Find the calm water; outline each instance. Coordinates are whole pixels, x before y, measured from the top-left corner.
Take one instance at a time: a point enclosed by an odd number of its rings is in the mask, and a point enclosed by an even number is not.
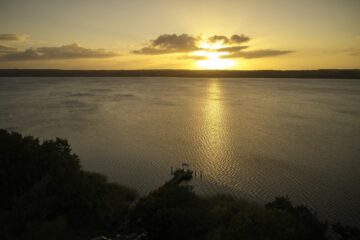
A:
[[[261,202],[270,200],[279,195],[288,195],[297,203],[307,204],[316,210],[320,215],[333,221],[339,220],[360,226],[360,80],[276,79],[211,79],[167,78],[0,78],[0,127],[45,138],[62,137],[69,140],[75,152],[80,156],[84,168],[106,174],[112,180],[135,188],[141,193],[145,193],[159,186],[169,179],[170,166],[177,166],[186,160],[195,169],[203,171],[203,179],[193,181],[197,192],[205,194],[219,192],[238,194]]]

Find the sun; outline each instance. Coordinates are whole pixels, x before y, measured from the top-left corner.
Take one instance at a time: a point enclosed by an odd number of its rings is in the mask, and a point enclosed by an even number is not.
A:
[[[235,65],[235,61],[234,60],[226,59],[220,57],[229,53],[221,52],[214,52],[202,51],[195,54],[193,55],[197,56],[206,58],[205,59],[196,61],[196,65],[201,69],[217,70],[221,70],[230,68],[234,66]]]
[[[228,59],[222,59],[218,57],[210,57],[206,60],[200,60],[196,62],[197,66],[202,69],[221,70],[231,68],[236,63],[232,60]]]
[[[221,50],[224,46],[222,42],[211,43],[205,42],[200,42],[199,47],[204,50],[195,51],[192,55],[203,59],[195,61],[198,68],[202,69],[217,70],[221,70],[230,68],[234,66],[235,65],[235,61],[234,60],[222,58],[222,56],[225,56],[229,54],[228,52],[222,52]]]

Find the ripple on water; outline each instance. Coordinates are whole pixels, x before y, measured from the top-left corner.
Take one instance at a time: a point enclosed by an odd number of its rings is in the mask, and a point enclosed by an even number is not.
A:
[[[295,203],[308,205],[319,212],[320,216],[360,226],[360,161],[360,114],[360,80],[268,79],[114,78],[16,78],[0,80],[0,127],[15,130],[45,138],[57,136],[69,139],[75,152],[80,155],[84,168],[106,174],[113,181],[134,187],[143,195],[162,184],[170,178],[170,166],[179,166],[186,160],[195,169],[203,171],[203,179],[194,179],[191,183],[200,194],[224,193],[265,202],[270,201],[277,195],[288,195]]]

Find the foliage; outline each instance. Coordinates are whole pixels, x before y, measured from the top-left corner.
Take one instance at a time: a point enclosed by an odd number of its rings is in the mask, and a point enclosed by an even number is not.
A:
[[[135,226],[137,231],[145,231],[150,239],[180,239],[200,239],[206,233],[206,224],[207,220],[206,209],[201,199],[194,194],[187,186],[169,185],[165,185],[137,202],[135,207],[130,214],[130,222],[129,226]]]
[[[326,239],[328,224],[318,219],[315,213],[305,206],[294,206],[288,198],[280,197],[264,206],[248,201],[224,195],[218,195],[206,198],[197,196],[191,187],[174,184],[167,184],[136,201],[136,195],[133,190],[107,181],[106,176],[81,170],[79,158],[73,153],[67,141],[59,138],[42,142],[30,136],[24,137],[17,133],[0,130],[0,239],[24,239],[28,240],[43,239],[55,240],[66,239],[90,239],[99,235],[114,235],[119,232],[124,239],[173,240],[191,239],[208,240],[266,240],[319,240]],[[333,226],[333,231],[341,239],[359,239],[359,229],[338,223]]]
[[[116,184],[107,182],[106,177],[95,173],[86,172],[81,169],[79,158],[73,153],[67,141],[62,139],[48,140],[41,143],[38,139],[31,137],[24,137],[17,133],[10,133],[4,130],[0,130],[0,197],[0,239],[81,239],[115,229],[124,221],[129,205],[136,197],[134,191]]]
[[[353,240],[360,239],[360,231],[358,228],[350,226],[343,226],[340,222],[336,222],[338,223],[333,224],[332,228],[333,230],[337,235],[340,240]]]
[[[267,204],[265,208],[254,203],[242,200],[236,199],[230,196],[221,195],[205,198],[200,198],[193,193],[192,189],[184,186],[170,185],[166,185],[153,192],[139,201],[131,213],[131,225],[141,227],[141,231],[148,233],[149,239],[189,239],[228,240],[245,239],[249,240],[266,239],[294,240],[301,239],[326,239],[327,224],[319,221],[314,213],[304,206],[300,206],[294,207],[287,198],[278,198],[273,202]],[[136,231],[140,232],[139,228]]]

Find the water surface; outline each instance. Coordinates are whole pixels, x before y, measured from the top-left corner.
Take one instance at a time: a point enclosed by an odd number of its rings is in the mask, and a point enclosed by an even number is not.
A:
[[[68,139],[74,150],[80,157],[84,168],[106,174],[111,180],[133,187],[143,194],[159,186],[169,179],[170,166],[177,166],[186,160],[195,169],[203,171],[203,179],[192,182],[199,193],[225,192],[245,196],[262,202],[272,200],[275,196],[287,195],[297,203],[307,204],[316,210],[320,215],[333,221],[339,220],[360,226],[360,80],[308,79],[214,79],[169,78],[53,78],[0,78],[0,127],[45,138],[61,137]]]

